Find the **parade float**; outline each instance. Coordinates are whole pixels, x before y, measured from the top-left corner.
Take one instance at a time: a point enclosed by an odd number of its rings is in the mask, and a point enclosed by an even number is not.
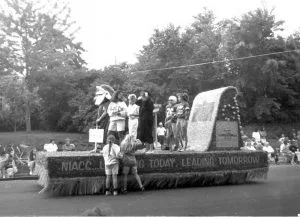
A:
[[[236,101],[237,89],[233,87],[226,87],[218,89],[204,92],[197,95],[194,100],[191,110],[188,126],[188,150],[183,152],[173,152],[158,150],[150,154],[136,153],[139,173],[146,190],[212,185],[231,184],[239,184],[254,180],[266,179],[268,171],[268,160],[267,153],[260,151],[249,151],[241,150],[242,145],[241,134],[241,126],[238,106]],[[101,153],[92,153],[87,152],[73,152],[39,153],[37,160],[37,165],[36,169],[39,178],[38,182],[43,188],[40,192],[48,192],[57,195],[76,195],[99,194],[104,193],[105,187],[105,178],[104,161]],[[136,181],[128,179],[128,190],[138,190],[139,188]],[[119,175],[120,187],[123,175]]]

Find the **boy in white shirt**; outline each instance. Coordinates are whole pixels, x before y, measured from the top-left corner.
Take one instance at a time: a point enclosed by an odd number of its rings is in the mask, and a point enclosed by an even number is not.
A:
[[[162,122],[160,122],[158,127],[157,130],[157,137],[158,141],[161,145],[162,148],[164,144],[165,134],[166,136],[166,130],[163,126]]]
[[[118,160],[120,153],[120,147],[116,144],[115,143],[115,138],[112,134],[107,137],[107,144],[103,148],[103,154],[105,166],[106,182],[106,195],[111,195],[110,188],[111,181],[111,177],[112,177],[113,183],[113,194],[114,196],[118,195],[118,179],[117,179],[119,168],[119,160]]]

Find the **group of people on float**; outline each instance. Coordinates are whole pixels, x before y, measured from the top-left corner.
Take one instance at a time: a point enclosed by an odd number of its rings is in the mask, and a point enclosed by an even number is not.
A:
[[[241,149],[248,150],[254,150],[252,151],[259,150],[265,151],[268,153],[268,157],[270,161],[274,161],[277,165],[279,159],[279,155],[287,156],[287,157],[291,159],[291,164],[296,164],[297,158],[297,154],[295,153],[299,152],[300,138],[300,132],[299,130],[297,135],[295,128],[292,130],[291,139],[283,134],[281,136],[278,141],[280,144],[280,148],[278,149],[274,149],[267,140],[267,133],[264,127],[261,130],[257,129],[254,130],[252,134],[252,138],[248,138],[243,132],[242,134],[242,138],[244,145],[245,146]]]
[[[153,127],[154,119],[153,115],[154,105],[150,93],[143,91],[141,92],[139,98],[134,94],[128,94],[128,105],[124,102],[127,101],[122,92],[116,91],[110,96],[109,92],[106,91],[106,96],[99,105],[97,122],[97,127],[104,130],[104,144],[108,135],[114,135],[118,145],[121,142],[125,135],[126,125],[126,120],[128,117],[128,134],[134,138],[140,140],[145,145],[147,153],[152,153],[154,149],[153,140]],[[157,129],[158,139],[162,147],[166,147],[171,151],[176,150],[181,151],[187,149],[187,125],[190,107],[188,101],[188,95],[185,93],[175,96],[170,96],[166,108],[165,129],[161,121]]]
[[[152,153],[154,148],[153,141],[153,115],[154,105],[150,95],[147,91],[142,91],[137,99],[136,94],[131,94],[127,97],[129,102],[127,107],[125,98],[121,92],[117,91],[110,97],[107,91],[106,96],[99,105],[98,116],[96,123],[100,129],[104,129],[105,139],[104,145],[102,152],[105,164],[106,184],[105,195],[118,195],[118,177],[120,160],[122,162],[123,184],[122,193],[127,193],[127,178],[129,171],[133,174],[138,183],[140,190],[145,191],[138,173],[137,164],[135,153],[138,149],[146,148],[146,153]],[[160,122],[157,132],[161,132],[157,137],[163,146],[165,135],[167,145],[172,150],[178,149],[182,150],[186,148],[186,131],[189,112],[188,98],[187,94],[178,94],[178,104],[176,96],[170,96],[166,110],[166,130]],[[128,134],[125,135],[126,118],[128,118]],[[113,188],[111,193],[111,181]]]

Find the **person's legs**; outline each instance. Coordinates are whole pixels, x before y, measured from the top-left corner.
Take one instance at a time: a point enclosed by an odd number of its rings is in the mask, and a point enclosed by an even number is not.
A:
[[[120,144],[124,137],[125,129],[125,120],[119,120],[115,123],[117,123],[117,129],[119,144]]]
[[[122,192],[125,193],[127,192],[127,185],[128,175],[130,168],[131,167],[125,166],[123,168],[123,177],[124,175],[123,179],[124,177],[123,182],[123,188]]]
[[[181,131],[180,127],[180,123],[178,119],[176,123],[174,123],[173,128],[173,132],[174,136],[175,146],[174,150],[180,150],[181,148],[181,135],[180,131]]]
[[[187,148],[188,139],[187,136],[187,127],[188,121],[186,120],[184,120],[183,125],[183,132],[184,144],[185,142],[184,146],[184,150],[188,149]]]
[[[173,140],[174,146],[173,150],[177,150],[179,147],[178,133],[177,130],[176,123],[172,123],[172,128]]]
[[[137,166],[133,166],[135,167],[132,167],[132,172],[135,178],[136,179],[141,190],[144,191],[144,187],[143,186],[140,178],[137,171]]]
[[[112,170],[113,186],[114,190],[113,188],[113,192],[114,196],[118,195],[118,176],[119,164],[115,164],[114,166],[113,164]]]
[[[111,180],[112,172],[111,165],[105,165],[106,182],[106,190],[105,194],[107,195],[111,195],[110,189],[111,185]]]
[[[33,173],[34,164],[35,162],[34,161],[30,161],[29,163],[28,161],[29,171],[29,175],[32,175]]]

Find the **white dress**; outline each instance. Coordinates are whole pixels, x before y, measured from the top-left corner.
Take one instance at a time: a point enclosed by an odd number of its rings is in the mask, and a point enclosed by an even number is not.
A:
[[[137,135],[138,121],[139,110],[139,106],[135,104],[131,105],[132,104],[129,104],[127,110],[127,114],[129,118],[128,121],[128,125],[129,135],[133,136],[136,140]]]

